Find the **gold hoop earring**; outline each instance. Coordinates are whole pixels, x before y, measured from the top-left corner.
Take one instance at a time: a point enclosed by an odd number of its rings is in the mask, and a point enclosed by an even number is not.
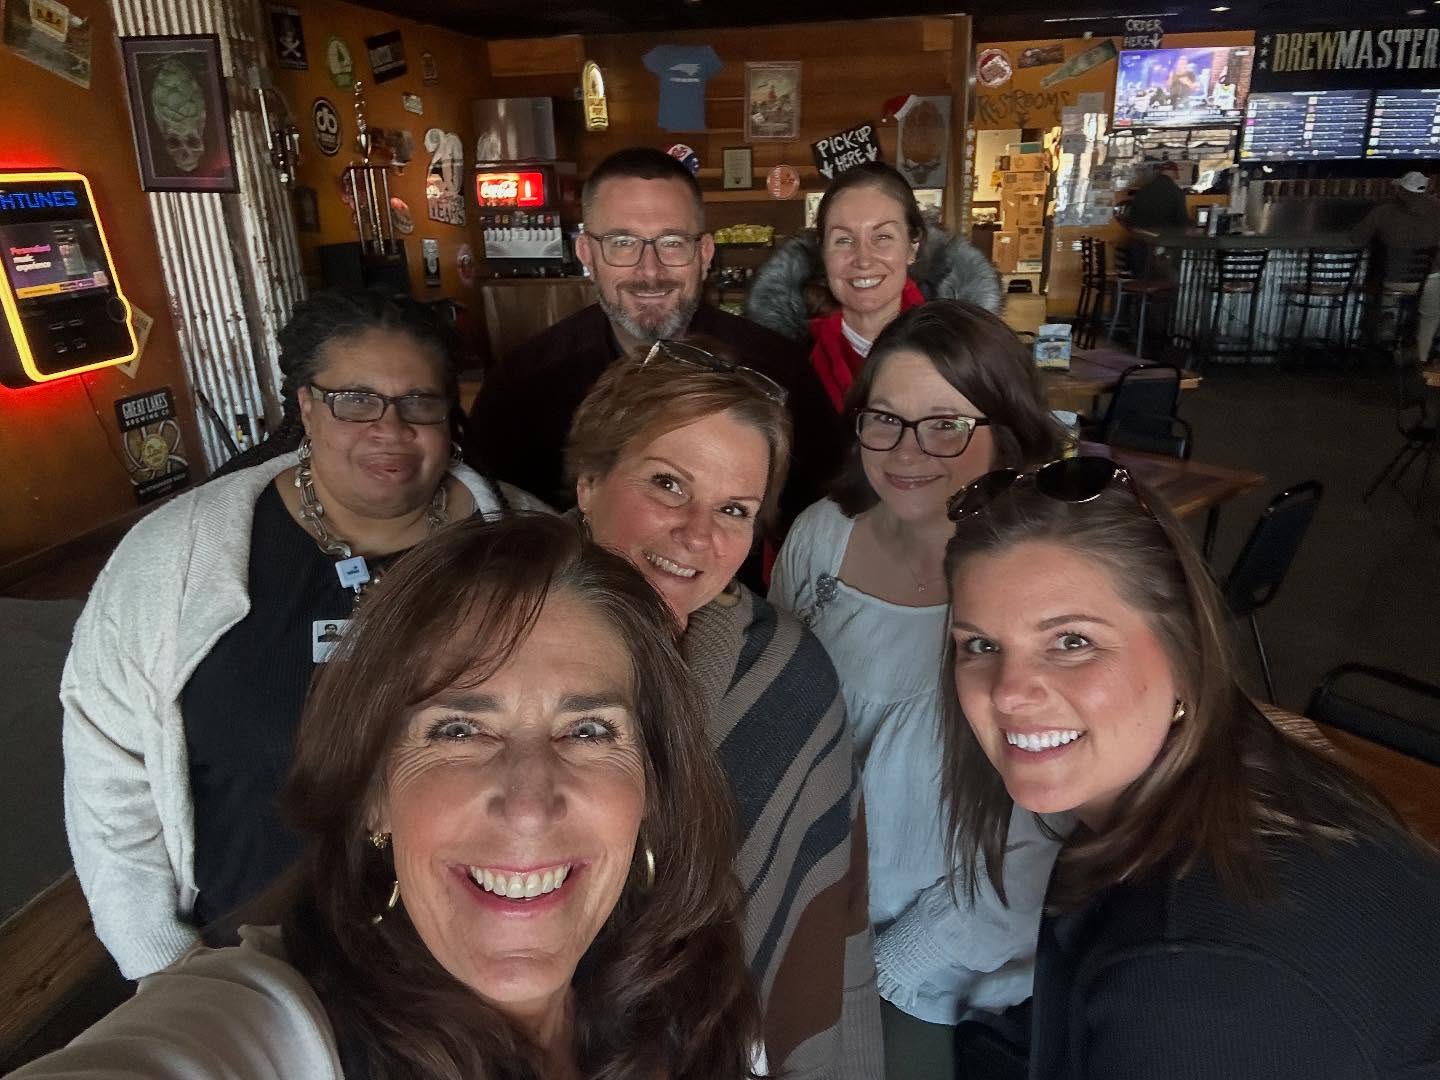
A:
[[[369,841],[374,848],[378,851],[383,850],[389,845],[391,837],[389,832],[376,832],[369,834]]]
[[[376,925],[383,921],[385,915],[393,911],[399,902],[400,896],[400,884],[397,878],[393,884],[392,889],[384,909],[379,913],[371,917],[371,924]]]
[[[1180,722],[1186,718],[1187,714],[1184,704],[1181,700],[1177,699],[1175,703],[1175,707],[1172,716],[1172,724]]]

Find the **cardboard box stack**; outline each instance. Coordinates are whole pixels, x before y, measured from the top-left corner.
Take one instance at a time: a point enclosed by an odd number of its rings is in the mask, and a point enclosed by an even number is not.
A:
[[[994,262],[1001,273],[1014,273],[1019,262],[1043,260],[1045,240],[1044,216],[1049,177],[1049,156],[1044,153],[1010,153],[999,157],[1001,201],[1001,231],[996,234],[994,242]]]

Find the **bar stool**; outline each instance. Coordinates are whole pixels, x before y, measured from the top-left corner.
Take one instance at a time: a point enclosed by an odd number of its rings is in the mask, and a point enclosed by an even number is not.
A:
[[[1076,346],[1083,348],[1094,348],[1096,341],[1096,336],[1103,317],[1103,311],[1109,287],[1109,276],[1107,262],[1107,244],[1102,240],[1088,235],[1081,238],[1082,271],[1081,286],[1076,313]]]
[[[1415,333],[1419,312],[1419,299],[1427,279],[1436,269],[1438,247],[1429,246],[1394,253],[1387,259],[1383,251],[1377,248],[1377,257],[1373,258],[1366,291],[1369,299],[1367,318],[1368,339],[1378,345],[1385,341],[1380,329],[1386,305],[1393,305],[1395,334],[1388,343],[1392,354]],[[1427,357],[1420,357],[1419,362],[1424,363]]]
[[[1144,359],[1144,337],[1149,305],[1153,301],[1158,305],[1173,300],[1177,290],[1174,282],[1162,279],[1150,279],[1142,275],[1143,268],[1136,266],[1132,249],[1124,245],[1117,245],[1115,250],[1114,299],[1108,334],[1113,343],[1127,298],[1139,298],[1133,351],[1138,358]]]
[[[1220,248],[1215,251],[1213,260],[1202,286],[1202,292],[1214,295],[1214,305],[1209,327],[1204,336],[1199,365],[1202,372],[1209,361],[1222,357],[1244,357],[1247,361],[1253,358],[1255,343],[1255,327],[1260,306],[1259,299],[1260,287],[1269,253],[1268,249]],[[1246,332],[1243,339],[1221,333],[1222,315],[1227,327],[1233,319],[1232,314],[1226,312],[1226,300],[1247,296]]]
[[[1309,248],[1304,255],[1304,275],[1299,281],[1283,284],[1282,289],[1283,303],[1281,315],[1282,335],[1292,309],[1298,309],[1299,326],[1294,333],[1282,336],[1280,351],[1283,355],[1291,355],[1317,344],[1325,351],[1347,351],[1349,344],[1348,318],[1349,300],[1355,291],[1356,281],[1364,256],[1362,248],[1341,249]],[[1324,335],[1318,339],[1306,337],[1311,311],[1324,312]]]

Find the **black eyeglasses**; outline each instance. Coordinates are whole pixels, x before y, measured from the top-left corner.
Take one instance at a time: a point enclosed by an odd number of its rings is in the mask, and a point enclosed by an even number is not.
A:
[[[604,234],[591,234],[593,239],[598,241],[603,260],[609,265],[617,267],[632,267],[641,263],[646,247],[653,247],[660,264],[674,268],[689,265],[695,259],[700,239],[705,234],[667,233],[648,239],[621,232]]]
[[[392,397],[373,392],[356,390],[328,390],[315,384],[310,384],[310,389],[323,400],[337,420],[357,423],[377,421],[382,418],[389,406],[394,405],[401,420],[407,424],[430,425],[444,423],[450,418],[451,399],[445,395],[419,393]]]
[[[639,366],[643,368],[660,358],[718,373],[737,374],[746,378],[766,397],[778,404],[785,405],[788,397],[787,390],[768,376],[752,368],[736,363],[697,346],[681,341],[662,339],[655,342]]]
[[[991,424],[988,419],[949,414],[929,416],[910,421],[882,410],[864,409],[857,412],[855,428],[860,444],[866,449],[882,452],[893,450],[903,439],[906,430],[913,430],[918,447],[927,455],[942,458],[958,457],[966,450],[976,429]]]
[[[1092,455],[1058,459],[1027,473],[1012,469],[996,470],[980,476],[954,495],[947,504],[947,517],[956,523],[983,511],[996,499],[1020,483],[1032,483],[1040,493],[1062,502],[1083,503],[1095,499],[1113,482],[1120,482],[1133,494],[1143,509],[1153,517],[1153,512],[1126,468],[1106,458]]]

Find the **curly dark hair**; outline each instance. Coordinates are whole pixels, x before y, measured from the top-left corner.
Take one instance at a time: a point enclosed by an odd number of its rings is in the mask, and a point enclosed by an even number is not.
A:
[[[630,658],[632,695],[645,765],[646,800],[640,832],[654,856],[654,885],[635,867],[615,908],[582,959],[574,978],[576,1054],[583,1075],[606,1080],[652,1080],[656,1077],[726,1080],[747,1076],[760,1029],[758,1000],[746,969],[741,932],[741,890],[732,868],[736,842],[734,804],[705,732],[703,701],[672,639],[673,616],[658,595],[630,563],[585,539],[575,524],[549,515],[519,514],[492,524],[474,518],[444,530],[402,557],[363,604],[339,654],[317,677],[299,730],[296,757],[283,800],[292,820],[310,840],[296,904],[283,923],[287,955],[316,989],[335,1028],[348,1076],[409,1077],[538,1079],[546,1073],[540,1051],[517,1025],[449,974],[427,948],[401,905],[375,925],[370,917],[383,908],[396,873],[390,853],[376,851],[366,837],[367,817],[406,716],[416,705],[463,678],[468,685],[501,668],[522,644],[550,597],[564,597],[590,608],[612,629]]]
[[[451,420],[452,438],[461,440],[464,416],[458,405],[457,371],[459,351],[455,332],[429,308],[412,299],[367,289],[331,289],[318,292],[296,305],[288,322],[279,333],[282,409],[282,421],[265,441],[229,460],[212,474],[211,479],[262,463],[297,448],[304,434],[298,399],[299,390],[313,381],[324,365],[323,349],[333,341],[375,330],[402,332],[432,353],[442,372],[446,391],[454,403]]]

